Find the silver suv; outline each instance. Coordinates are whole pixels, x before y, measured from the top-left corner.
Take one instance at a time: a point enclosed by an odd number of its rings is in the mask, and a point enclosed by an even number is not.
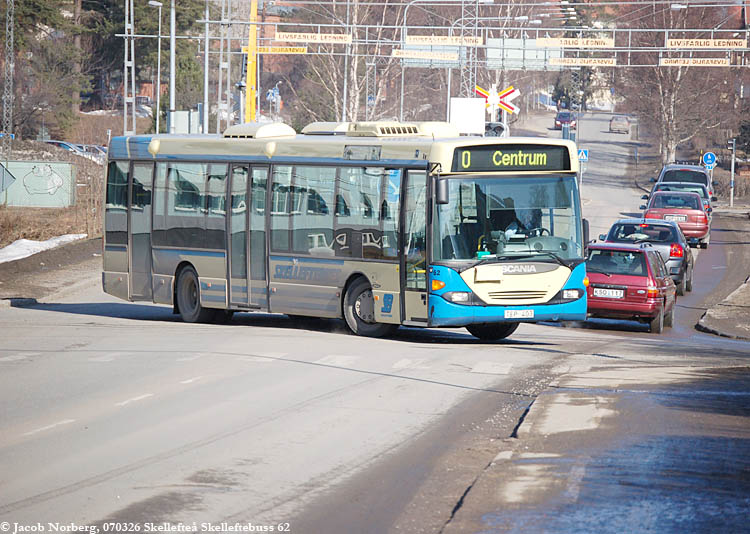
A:
[[[664,166],[657,178],[652,178],[650,182],[681,182],[698,183],[706,186],[710,197],[714,197],[712,180],[708,170],[704,167],[699,165],[695,165],[672,163]]]
[[[619,220],[613,224],[608,233],[599,236],[601,241],[613,243],[633,243],[638,244],[648,242],[659,252],[676,286],[678,295],[682,295],[686,292],[692,291],[693,281],[694,258],[687,240],[676,222],[654,219],[633,218]]]

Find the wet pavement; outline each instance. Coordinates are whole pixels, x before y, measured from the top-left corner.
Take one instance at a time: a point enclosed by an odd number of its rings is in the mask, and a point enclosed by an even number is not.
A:
[[[691,367],[596,369],[572,373],[537,398],[518,430],[518,437],[505,440],[494,461],[479,477],[467,495],[462,506],[444,532],[507,533],[606,533],[639,532],[667,533],[748,532],[747,511],[750,507],[750,388],[750,367],[705,369]]]

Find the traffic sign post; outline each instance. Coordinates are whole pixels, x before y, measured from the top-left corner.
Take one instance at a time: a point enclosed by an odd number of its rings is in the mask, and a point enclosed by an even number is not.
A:
[[[703,154],[702,160],[704,164],[707,168],[713,168],[714,165],[715,167],[716,161],[716,157],[715,153],[711,152],[707,152]]]
[[[580,163],[579,178],[579,190],[582,189],[583,176],[585,172],[586,168],[586,164],[589,160],[589,149],[578,149],[578,158]]]
[[[3,164],[0,164],[0,192],[4,191],[10,187],[16,180],[16,179],[7,169]]]
[[[519,96],[520,92],[512,86],[510,86],[502,91],[498,92],[495,84],[493,84],[489,92],[479,86],[475,86],[475,92],[486,100],[486,106],[491,116],[491,123],[496,120],[497,107],[501,109],[503,113],[503,124],[508,125],[507,113],[515,113],[519,111],[518,107],[510,102]],[[503,137],[509,137],[509,128],[505,127]]]

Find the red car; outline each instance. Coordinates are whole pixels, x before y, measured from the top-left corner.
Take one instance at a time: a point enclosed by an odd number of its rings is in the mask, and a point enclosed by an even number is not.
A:
[[[673,323],[676,298],[676,287],[659,253],[650,243],[632,244],[597,243],[589,245],[587,260],[587,275],[590,282],[587,289],[588,315],[594,317],[635,320],[648,323],[652,333],[661,333],[665,325],[671,327]]]
[[[677,222],[684,235],[693,243],[699,241],[701,248],[707,248],[710,238],[710,225],[709,218],[700,195],[694,192],[657,191],[651,195],[648,205],[640,206],[644,211],[643,218],[671,220]]]

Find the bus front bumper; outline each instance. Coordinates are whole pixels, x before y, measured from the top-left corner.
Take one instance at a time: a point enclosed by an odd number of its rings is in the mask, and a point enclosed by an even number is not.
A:
[[[549,304],[522,306],[499,306],[463,305],[450,302],[438,295],[430,294],[429,299],[429,326],[454,326],[458,327],[473,324],[501,322],[527,322],[581,320],[585,320],[587,315],[587,300],[585,296],[575,301],[559,304]]]

